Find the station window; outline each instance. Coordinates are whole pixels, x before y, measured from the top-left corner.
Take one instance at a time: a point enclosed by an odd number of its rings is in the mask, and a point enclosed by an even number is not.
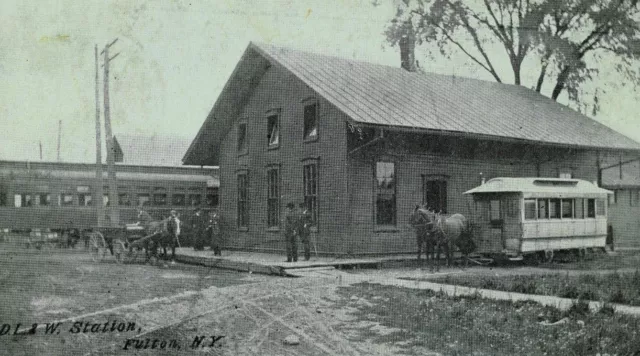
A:
[[[267,118],[267,132],[268,148],[275,148],[279,146],[280,142],[280,134],[279,115],[277,110],[269,111]]]
[[[618,190],[613,190],[613,193],[615,194],[609,194],[608,197],[608,203],[610,206],[616,204],[618,200]]]
[[[573,200],[571,199],[562,199],[561,204],[562,204],[561,208],[562,212],[562,216],[560,216],[564,219],[568,219],[573,218]]]
[[[73,204],[73,194],[68,194],[64,193],[59,195],[59,206],[72,206]]]
[[[432,179],[432,176],[423,176],[423,203],[430,209],[438,212],[447,213],[447,181],[444,179]]]
[[[584,217],[585,200],[583,199],[575,199],[575,218],[579,219],[583,219]]]
[[[106,206],[110,206],[109,196],[108,194],[104,194],[103,197],[103,201],[102,199],[103,205],[103,206],[108,207]]]
[[[318,106],[316,102],[314,102],[304,106],[304,125],[303,138],[305,141],[310,140],[315,140],[318,136]]]
[[[79,206],[91,206],[92,204],[92,197],[90,193],[80,193],[79,195],[78,193],[78,198]]]
[[[377,162],[375,172],[376,195],[375,198],[376,203],[375,208],[375,217],[376,225],[396,225],[396,188],[395,165],[393,162]]]
[[[537,213],[538,219],[548,219],[549,217],[548,200],[546,199],[538,199],[538,215]]]
[[[595,199],[586,199],[587,203],[587,218],[593,218],[596,216]]]
[[[605,205],[606,203],[605,199],[598,199],[596,202],[596,215],[599,216],[605,216],[605,210],[606,212]]]
[[[526,199],[524,203],[525,216],[525,220],[535,220],[536,218],[536,203],[535,199]]]
[[[177,206],[184,206],[186,201],[185,194],[173,194],[172,197],[172,205]]]
[[[304,198],[304,202],[307,208],[311,212],[312,220],[312,225],[317,225],[318,217],[318,165],[315,161],[314,163],[305,164],[303,167],[303,176]]]
[[[36,194],[35,197],[35,205],[38,206],[49,206],[51,203],[51,198],[50,194]]]
[[[630,206],[639,206],[640,200],[640,190],[635,189],[631,189],[629,192],[630,198]]]
[[[267,227],[275,227],[279,226],[280,197],[279,170],[278,168],[272,168],[267,171]]]
[[[32,206],[32,202],[31,195],[29,194],[15,194],[14,197],[14,206],[17,207],[28,207]]]
[[[237,150],[239,154],[242,154],[247,152],[247,122],[243,122],[238,124],[237,141]]]
[[[237,175],[237,203],[238,201],[237,210],[237,226],[240,228],[246,228],[248,225],[248,210],[249,206],[248,195],[248,178],[246,173]]]

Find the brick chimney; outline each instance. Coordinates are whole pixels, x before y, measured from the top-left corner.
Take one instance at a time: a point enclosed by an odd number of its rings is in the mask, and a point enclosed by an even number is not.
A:
[[[405,31],[399,41],[401,61],[401,67],[406,70],[411,72],[415,72],[417,68],[416,66],[415,53],[415,34],[411,22],[407,21],[404,27]]]

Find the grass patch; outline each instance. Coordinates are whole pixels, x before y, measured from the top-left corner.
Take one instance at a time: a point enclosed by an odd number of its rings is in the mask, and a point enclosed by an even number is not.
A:
[[[630,273],[595,273],[574,275],[562,274],[495,276],[459,276],[451,275],[435,280],[436,282],[512,292],[556,296],[566,298],[608,302],[640,306],[640,270]]]
[[[623,315],[613,315],[607,312],[589,313],[585,302],[576,302],[571,310],[564,312],[529,302],[514,303],[476,298],[445,297],[434,292],[368,284],[364,283],[342,288],[338,291],[343,297],[341,302],[357,310],[352,313],[359,321],[374,321],[388,328],[397,328],[401,331],[386,335],[377,335],[363,331],[362,337],[372,338],[374,342],[401,344],[405,354],[419,355],[424,348],[447,355],[551,355],[582,355],[609,354],[628,355],[640,351],[640,339],[637,334],[640,329],[640,320]],[[563,322],[556,325],[548,325],[565,318]],[[359,299],[365,299],[367,303],[359,303]]]

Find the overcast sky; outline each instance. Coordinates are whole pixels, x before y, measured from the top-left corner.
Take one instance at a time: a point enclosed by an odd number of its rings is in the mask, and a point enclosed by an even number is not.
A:
[[[111,64],[111,107],[114,133],[130,133],[152,135],[194,137],[249,42],[256,41],[395,66],[399,66],[399,50],[384,46],[383,30],[395,13],[392,0],[373,7],[370,0],[272,1],[224,0],[199,2],[179,1],[87,1],[67,0],[30,2],[1,0],[0,8],[0,159],[39,160],[39,141],[43,147],[43,160],[56,160],[58,121],[62,120],[62,161],[95,161],[94,44],[101,48],[116,37],[120,40],[111,48],[111,54],[121,53]],[[611,91],[601,101],[601,110],[596,119],[639,141],[638,95],[624,88]],[[422,67],[429,71],[491,79],[460,59],[432,61],[419,57]]]

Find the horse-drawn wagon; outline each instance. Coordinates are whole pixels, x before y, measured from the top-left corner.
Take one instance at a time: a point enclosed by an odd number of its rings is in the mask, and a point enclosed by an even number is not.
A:
[[[479,186],[464,193],[473,197],[474,207],[471,217],[474,238],[477,248],[476,252],[485,255],[499,255],[506,256],[513,260],[528,258],[550,262],[553,258],[555,251],[574,252],[580,257],[584,256],[588,249],[605,248],[607,233],[607,195],[613,193],[587,181],[575,179],[537,178],[494,178]]]
[[[137,261],[140,257],[144,257],[144,261],[149,261],[158,258],[158,248],[163,248],[165,258],[167,253],[166,249],[174,242],[174,231],[176,228],[176,222],[170,218],[158,221],[154,221],[148,213],[141,211],[138,217],[142,223],[130,224],[114,227],[96,227],[89,235],[89,242],[91,254],[94,260],[103,260],[107,255],[107,251],[116,258],[117,263],[128,263]]]

